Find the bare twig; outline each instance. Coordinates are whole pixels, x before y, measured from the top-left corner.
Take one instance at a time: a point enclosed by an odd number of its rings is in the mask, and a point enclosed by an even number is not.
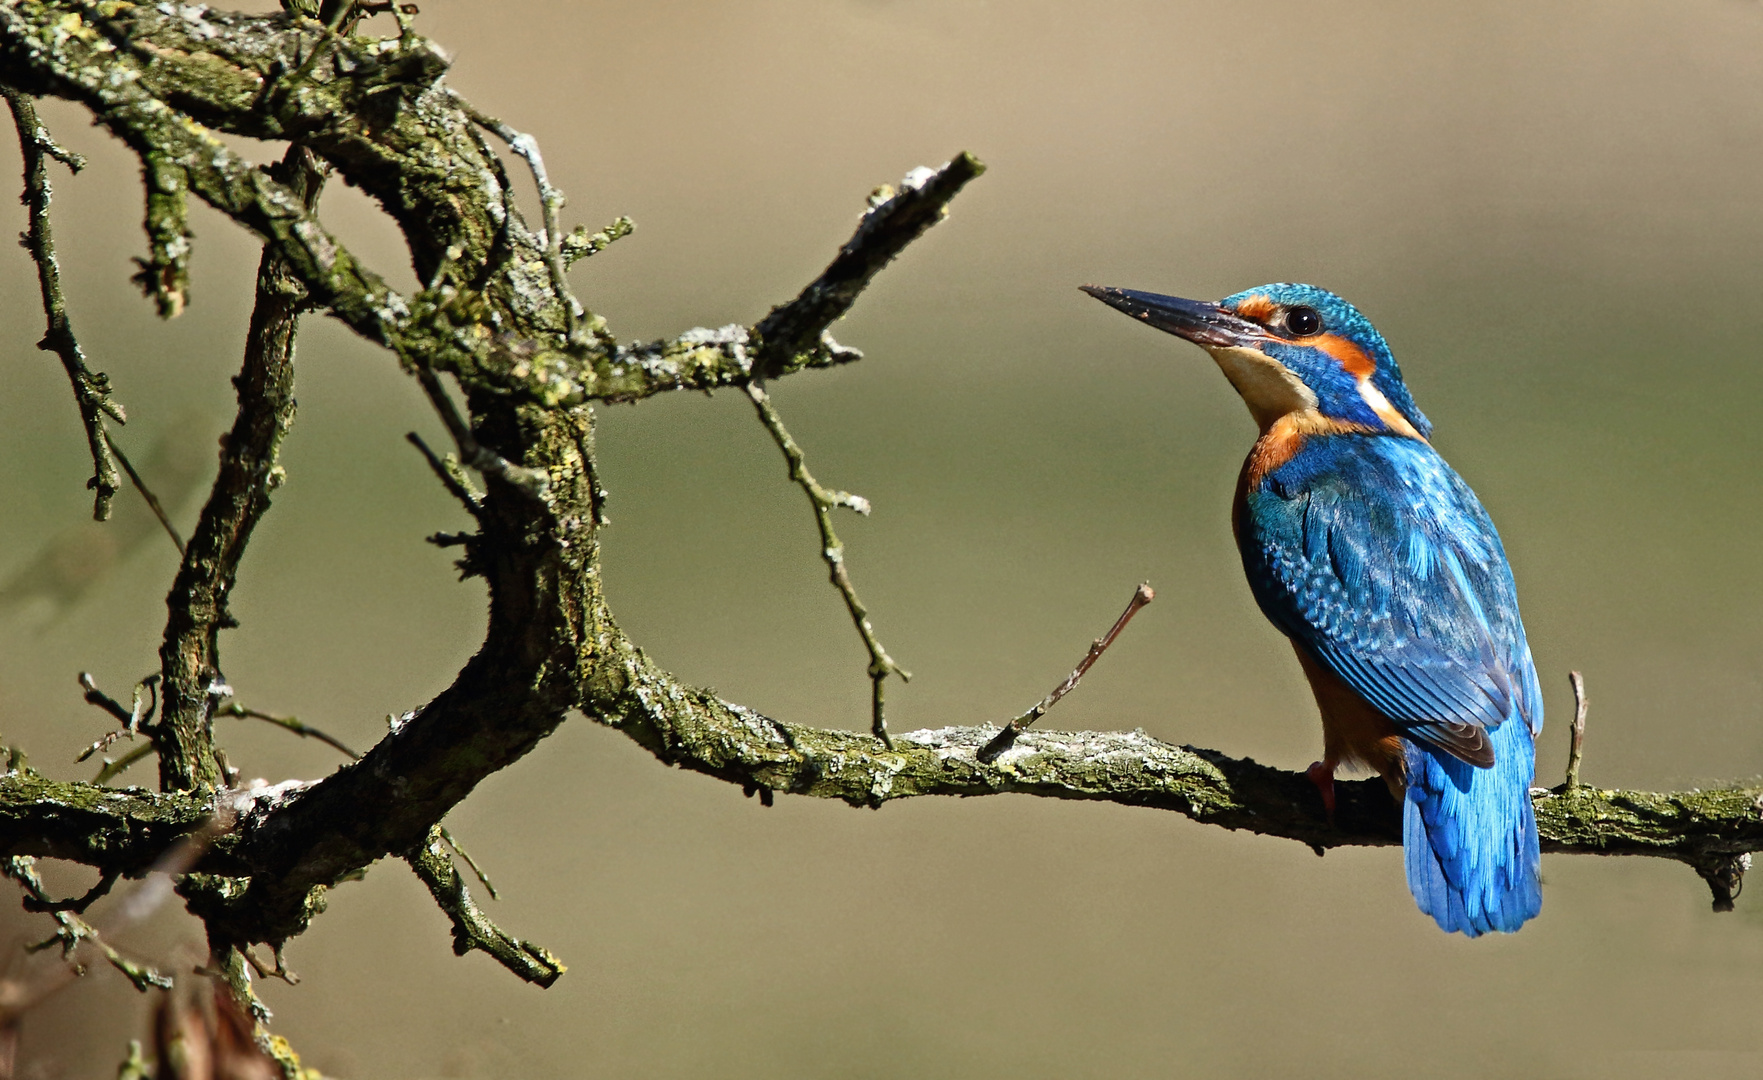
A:
[[[89,890],[79,897],[58,901],[49,900],[38,892],[28,890],[23,902],[24,909],[36,913],[49,913],[67,911],[80,916],[97,900],[108,894],[120,876],[119,871],[109,871],[102,874],[98,882]]]
[[[0,873],[16,881],[26,894],[26,909],[52,912],[57,928],[54,936],[27,949],[33,955],[59,946],[62,963],[48,968],[17,965],[0,982],[0,1029],[13,1028],[22,1014],[85,972],[78,955],[83,945],[95,946],[109,963],[141,991],[170,988],[173,980],[149,965],[130,959],[108,943],[105,936],[114,936],[148,916],[172,895],[171,878],[186,873],[232,819],[230,812],[211,818],[207,824],[171,847],[161,856],[140,886],[124,896],[104,920],[86,921],[80,913],[96,896],[82,897],[77,906],[51,898],[30,856],[12,856],[0,861]],[[116,876],[107,873],[93,893],[114,883]]]
[[[457,460],[451,457],[444,459],[437,455],[416,432],[407,432],[406,439],[419,450],[432,470],[446,489],[474,515],[478,514],[482,507],[482,495],[472,489],[458,464]]]
[[[88,672],[80,672],[78,680],[84,691],[84,700],[103,709],[121,723],[120,729],[105,734],[89,746],[75,759],[81,763],[106,750],[123,738],[133,739],[138,732],[148,735],[147,741],[132,749],[118,761],[106,760],[92,783],[102,785],[158,748],[153,735],[153,721],[158,708],[158,685],[161,678],[158,673],[150,674],[133,687],[131,707],[126,709],[97,686],[94,677]]]
[[[485,952],[522,979],[548,988],[568,969],[542,946],[513,937],[493,924],[472,899],[464,882],[443,846],[445,842],[440,827],[435,826],[422,846],[406,855],[406,859],[453,924],[453,947],[456,954],[462,956],[474,949]]]
[[[1579,671],[1570,671],[1569,677],[1575,699],[1575,714],[1570,726],[1570,749],[1564,784],[1561,790],[1570,792],[1580,786],[1579,774],[1583,755],[1583,743],[1588,704],[1583,676]]]
[[[434,372],[426,368],[418,368],[417,377],[432,405],[453,438],[463,463],[485,475],[499,478],[535,499],[543,499],[549,487],[549,476],[544,470],[515,465],[477,441],[469,425]]]
[[[216,709],[214,715],[256,719],[270,723],[305,738],[311,738],[329,745],[352,760],[359,760],[360,754],[336,738],[291,716],[277,716],[243,706],[236,701],[229,701]]]
[[[594,344],[578,338],[579,330],[584,327],[592,333],[600,346],[615,350],[617,341],[607,328],[604,319],[588,313],[569,287],[563,250],[564,240],[558,214],[566,201],[562,192],[551,184],[536,139],[497,119],[483,113],[453,90],[453,102],[477,124],[503,140],[513,152],[527,163],[540,199],[545,233],[545,258],[553,289],[565,312],[568,339],[573,347],[585,347]],[[623,231],[628,232],[629,219],[619,219],[626,227]],[[607,244],[618,237],[608,237]]]
[[[85,160],[59,147],[38,119],[31,98],[9,87],[0,86],[17,128],[24,167],[25,201],[30,222],[23,241],[37,267],[41,300],[46,319],[46,332],[37,347],[57,354],[70,381],[86,433],[95,472],[86,486],[94,491],[94,519],[108,520],[113,495],[120,489],[120,478],[103,425],[106,417],[122,424],[127,418],[122,406],[111,399],[108,376],[90,369],[73,329],[62,290],[49,213],[52,196],[46,161],[52,157],[78,172]]]
[[[129,730],[133,730],[139,720],[138,714],[127,709],[97,686],[94,678],[90,672],[80,672],[78,676],[79,685],[83,688],[85,701],[101,708],[126,726]]]
[[[186,549],[185,542],[171,521],[160,501],[146,483],[112,436],[106,431],[104,435],[106,444],[127,475],[131,483],[149,507],[176,548],[181,557]]]
[[[845,564],[843,545],[833,528],[831,510],[842,505],[866,516],[870,511],[870,504],[862,497],[847,492],[827,489],[818,483],[806,467],[804,454],[785,427],[769,396],[759,381],[748,383],[747,392],[754,403],[760,419],[786,458],[790,479],[803,489],[812,506],[820,534],[822,555],[828,566],[830,579],[840,594],[869,655],[867,671],[872,684],[872,734],[891,750],[892,742],[886,728],[884,708],[884,681],[893,673],[909,683],[912,675],[896,663],[883,648],[874,631],[867,609],[856,593]]]
[[[84,699],[87,703],[97,705],[124,724],[122,730],[96,742],[78,757],[76,761],[84,761],[93,754],[107,748],[118,737],[125,735],[131,737],[145,727],[150,729],[158,704],[157,688],[161,680],[159,673],[149,674],[134,686],[132,693],[132,706],[126,710],[116,701],[97,687],[94,677],[88,672],[80,672],[78,682],[85,691]]]
[[[258,978],[276,978],[291,986],[300,984],[300,977],[287,968],[283,948],[277,947],[272,949],[272,964],[266,964],[258,959],[249,947],[240,947],[239,952],[255,973]]]
[[[1037,704],[1015,718],[976,754],[978,761],[992,763],[1011,746],[1019,733],[1042,716],[1078,685],[1081,679],[1122,632],[1134,616],[1154,599],[1154,591],[1148,583],[1142,583],[1135,591],[1127,606],[1106,634],[1092,643],[1087,653],[1069,676]]]
[[[446,827],[440,827],[440,836],[467,865],[485,888],[492,899],[499,899],[499,893],[487,874],[469,853]]]
[[[136,746],[120,758],[113,761],[105,760],[104,765],[94,777],[92,783],[100,786],[105,785],[133,765],[155,752],[157,748],[153,742],[146,742]]]

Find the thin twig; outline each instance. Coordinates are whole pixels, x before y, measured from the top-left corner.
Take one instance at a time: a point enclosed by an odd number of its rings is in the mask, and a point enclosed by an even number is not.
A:
[[[568,286],[559,213],[566,201],[562,192],[551,184],[536,139],[479,110],[458,93],[450,90],[455,104],[475,123],[502,139],[514,153],[526,162],[533,177],[541,203],[545,234],[545,258],[553,289],[565,312],[568,339],[573,346],[582,347],[591,343],[578,339],[578,331],[585,326],[602,346],[615,349],[618,343],[601,318],[589,314]]]
[[[102,784],[157,748],[152,736],[153,722],[159,706],[158,689],[161,677],[157,672],[149,675],[133,687],[131,708],[126,709],[98,687],[90,672],[80,672],[78,680],[84,691],[84,700],[103,709],[121,723],[121,727],[100,737],[75,759],[82,763],[94,755],[105,751],[122,738],[133,739],[137,733],[146,733],[149,741],[133,749],[118,762],[105,761],[94,783]]]
[[[84,689],[84,700],[103,709],[125,725],[132,725],[138,721],[129,709],[125,709],[122,705],[99,688],[90,672],[80,672],[78,676],[79,685]]]
[[[1579,671],[1570,671],[1569,676],[1575,699],[1575,714],[1569,730],[1570,736],[1570,750],[1563,791],[1572,791],[1580,786],[1579,774],[1583,755],[1583,743],[1588,704],[1583,676]]]
[[[803,353],[825,351],[832,362],[859,357],[855,350],[842,350],[824,336],[829,326],[846,313],[876,274],[930,227],[946,217],[948,204],[967,183],[985,172],[985,166],[965,151],[935,170],[922,167],[911,171],[897,188],[887,184],[873,192],[859,226],[824,271],[793,300],[772,310],[753,330],[759,346],[752,373],[757,378],[770,378],[803,364]]]
[[[158,673],[149,674],[134,686],[132,693],[132,707],[127,709],[100,689],[90,672],[80,672],[77,680],[84,690],[84,699],[87,703],[97,705],[124,724],[124,733],[131,735],[150,724],[158,706],[157,688],[162,678]],[[82,761],[103,746],[96,745],[76,760]]]
[[[301,978],[286,967],[284,952],[279,946],[272,949],[273,966],[266,964],[258,959],[248,946],[238,946],[237,950],[259,978],[276,978],[292,986],[299,985]]]
[[[896,674],[904,681],[910,682],[911,675],[891,658],[877,639],[866,608],[856,593],[845,564],[843,545],[834,531],[831,512],[836,506],[845,506],[867,516],[871,508],[867,500],[848,492],[825,489],[807,470],[803,452],[785,427],[763,386],[756,381],[748,384],[747,389],[762,422],[786,458],[790,479],[802,488],[813,507],[822,542],[822,555],[829,568],[830,579],[839,592],[870,657],[867,671],[872,683],[872,734],[889,749],[894,748],[885,723],[883,684],[888,674]]]
[[[486,890],[492,899],[500,899],[499,893],[487,874],[469,853],[445,827],[440,827],[440,836],[468,866]]]
[[[418,367],[416,372],[419,382],[454,441],[463,463],[485,475],[499,478],[536,499],[544,498],[549,488],[549,474],[542,470],[515,465],[477,441],[469,425],[434,372],[426,367]]]
[[[1000,733],[977,752],[976,759],[989,765],[1013,744],[1017,734],[1036,721],[1076,687],[1081,679],[1122,632],[1134,616],[1154,599],[1155,592],[1147,582],[1137,587],[1127,606],[1106,634],[1092,643],[1087,653],[1069,676],[1038,703],[1009,722]]]
[[[186,549],[185,542],[173,524],[159,500],[146,483],[112,436],[105,430],[104,436],[107,447],[121,465],[131,483],[147,504],[176,548],[181,557]]]
[[[26,911],[37,913],[71,912],[76,915],[82,915],[96,901],[109,893],[120,876],[120,871],[110,870],[102,873],[98,882],[84,894],[78,897],[59,901],[51,900],[37,892],[28,891],[22,905]]]
[[[122,757],[114,761],[106,761],[91,783],[95,785],[104,785],[138,762],[156,751],[157,745],[151,742],[146,742],[135,747]]]
[[[24,168],[24,201],[28,208],[29,225],[23,241],[37,267],[41,300],[46,319],[46,331],[37,348],[57,354],[71,383],[86,435],[95,473],[86,485],[95,492],[93,518],[101,521],[109,519],[112,498],[120,488],[120,478],[104,428],[105,417],[125,423],[127,417],[121,405],[111,399],[108,376],[91,371],[73,329],[62,290],[50,219],[52,192],[46,162],[51,156],[77,173],[85,161],[57,145],[37,117],[31,98],[9,87],[0,87],[0,94],[6,98],[18,132]]]
[[[216,709],[216,715],[263,720],[303,737],[315,739],[332,747],[352,760],[359,760],[362,755],[334,737],[291,716],[282,717],[247,708],[234,701],[230,701]]]
[[[104,937],[117,935],[158,909],[173,893],[172,879],[188,871],[233,819],[231,810],[210,818],[206,824],[168,849],[149,870],[145,880],[111,908],[105,919],[88,922],[78,913],[96,896],[81,897],[78,907],[51,898],[30,856],[13,856],[0,860],[0,874],[15,880],[26,894],[26,908],[51,911],[57,927],[52,937],[26,949],[28,953],[40,953],[59,946],[63,963],[46,970],[15,969],[0,980],[0,1027],[15,1023],[22,1014],[85,972],[77,957],[82,945],[95,945],[107,961],[141,991],[170,988],[173,980],[149,965],[132,960],[111,946]],[[115,882],[115,875],[109,872],[94,893]]]
[[[406,439],[417,448],[445,488],[475,516],[482,509],[482,495],[469,487],[456,461],[444,459],[437,455],[416,432],[407,432]]]
[[[618,240],[634,232],[635,224],[629,216],[620,216],[601,231],[589,234],[586,226],[579,226],[563,239],[561,254],[566,268],[575,262],[596,255]]]

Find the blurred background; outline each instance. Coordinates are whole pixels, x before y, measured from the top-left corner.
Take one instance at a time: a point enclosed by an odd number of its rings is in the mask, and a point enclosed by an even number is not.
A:
[[[627,340],[756,319],[809,281],[847,236],[870,189],[967,148],[991,166],[835,329],[866,361],[777,383],[776,399],[822,481],[869,496],[876,514],[838,526],[884,644],[917,677],[889,692],[894,730],[1003,720],[1045,694],[1146,579],[1159,598],[1046,724],[1131,729],[1300,769],[1317,756],[1320,726],[1290,650],[1253,607],[1228,530],[1228,500],[1253,424],[1204,354],[1114,314],[1075,291],[1085,281],[1212,298],[1269,280],[1311,280],[1353,299],[1389,339],[1444,453],[1480,493],[1506,537],[1550,711],[1538,783],[1559,782],[1572,667],[1585,671],[1592,701],[1584,776],[1595,785],[1664,789],[1743,780],[1763,772],[1758,296],[1763,293],[1763,7],[1738,0],[1464,5],[1120,0],[1107,6],[973,0],[754,0],[740,4],[423,0],[418,26],[457,56],[450,81],[483,108],[540,138],[572,225],[633,215],[639,231],[575,271],[577,290]],[[379,864],[287,951],[304,984],[263,988],[280,1032],[325,1073],[346,1077],[1430,1076],[1721,1077],[1763,1073],[1763,899],[1718,917],[1689,869],[1659,862],[1547,857],[1545,913],[1516,937],[1471,942],[1443,935],[1411,905],[1395,850],[1331,852],[1203,827],[1171,814],[1019,797],[901,802],[875,813],[785,796],[768,810],[727,784],[666,769],[622,736],[577,718],[448,819],[504,891],[491,916],[572,965],[549,992],[522,984],[482,956],[452,957],[447,922],[401,863]],[[422,535],[465,524],[402,437],[439,428],[391,359],[319,319],[300,338],[299,419],[284,458],[289,475],[240,578],[224,670],[247,706],[296,715],[360,747],[444,686],[480,640],[483,598]],[[789,721],[860,728],[867,720],[863,654],[818,560],[811,516],[743,395],[724,392],[604,410],[599,445],[611,502],[604,565],[614,611],[651,656],[684,677]],[[93,539],[84,445],[64,376],[46,353],[29,260],[0,258],[0,578],[16,585],[0,621],[0,731],[52,776],[90,776],[72,760],[109,722],[78,698],[80,669],[117,694],[153,669],[175,552],[145,527],[132,544]],[[93,165],[57,182],[56,222],[75,326],[132,417],[119,437],[138,460],[156,459],[186,532],[229,413],[257,250],[242,231],[200,209],[192,311],[163,325],[127,282],[142,245],[136,165],[76,110],[49,104],[45,119]],[[112,1075],[147,1006],[113,971],[98,970],[30,1019],[23,1056],[41,1077]],[[220,735],[246,777],[321,777],[338,755],[263,724],[225,720]],[[358,192],[333,184],[320,213],[372,265],[408,286],[395,233]],[[176,968],[199,957],[195,924],[170,911],[119,944]],[[50,543],[90,555],[85,589],[23,589]],[[0,178],[18,175],[11,134],[0,140]],[[0,931],[47,933],[12,911]]]

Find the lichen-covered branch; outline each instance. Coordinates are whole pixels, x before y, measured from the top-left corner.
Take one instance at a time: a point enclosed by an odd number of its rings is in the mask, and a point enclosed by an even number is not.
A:
[[[522,979],[548,987],[568,969],[543,947],[511,936],[491,922],[471,897],[462,876],[453,863],[440,828],[436,827],[420,847],[406,856],[408,862],[453,924],[453,947],[456,954],[462,956],[475,949],[484,952]]]
[[[822,339],[828,327],[847,312],[874,276],[929,227],[946,217],[948,204],[968,182],[984,173],[985,166],[969,153],[962,153],[939,169],[919,168],[906,176],[899,189],[883,186],[870,195],[870,206],[854,234],[820,276],[790,302],[775,309],[754,328],[758,343],[755,376],[767,379],[804,364],[804,358],[838,353],[837,347]]]
[[[870,806],[905,797],[1013,793],[1173,810],[1202,823],[1302,842],[1320,851],[1331,847],[1400,845],[1401,811],[1380,779],[1340,781],[1333,826],[1307,776],[1209,750],[1169,745],[1139,732],[1025,731],[990,765],[978,753],[998,733],[995,727],[953,727],[896,734],[891,752],[861,734],[787,725],[680,684],[633,653],[625,659],[621,690],[599,701],[595,717],[630,736],[670,764],[743,785]],[[1545,852],[1658,856],[1700,866],[1763,850],[1763,788],[1739,787],[1660,793],[1582,787],[1532,791]]]
[[[671,340],[624,347],[596,364],[592,398],[625,403],[670,390],[709,390],[767,380],[805,369],[826,367],[861,360],[862,353],[833,341],[827,329],[847,312],[868,283],[911,242],[946,215],[950,201],[972,180],[985,172],[983,163],[964,152],[937,169],[920,168],[907,175],[898,189],[885,185],[873,192],[858,228],[819,277],[790,302],[775,308],[751,329],[732,324],[715,330],[696,328]]]
[[[189,287],[189,261],[192,235],[188,226],[187,175],[181,166],[159,154],[148,154],[143,157],[143,183],[146,205],[144,224],[149,246],[148,257],[137,260],[139,270],[134,279],[145,295],[154,299],[161,318],[174,318],[182,313],[188,301]]]
[[[139,789],[120,790],[82,783],[53,780],[27,769],[17,769],[0,776],[0,854],[56,858],[131,875],[142,873],[179,840],[201,829],[213,814],[213,807],[203,799],[180,793],[154,793]]]
[[[212,723],[215,706],[232,694],[220,671],[218,632],[235,625],[226,603],[255,525],[269,509],[270,495],[283,479],[278,451],[292,423],[295,409],[293,357],[298,318],[307,293],[278,248],[267,245],[260,259],[254,302],[241,369],[234,381],[238,405],[235,423],[224,441],[219,470],[168,597],[168,619],[162,647],[163,705],[154,738],[159,748],[161,786],[170,791],[224,786],[225,778],[214,753]],[[323,175],[309,150],[296,146],[289,149],[273,177],[310,214],[322,191]]]
[[[28,96],[1,84],[0,92],[7,100],[18,133],[24,168],[25,197],[29,223],[23,241],[37,267],[40,292],[47,326],[39,347],[57,354],[71,383],[93,461],[94,474],[87,484],[94,492],[94,518],[101,521],[109,519],[111,500],[120,487],[120,479],[104,425],[106,416],[120,423],[126,419],[121,405],[111,399],[108,376],[90,369],[72,327],[61,285],[50,219],[52,192],[46,161],[52,157],[78,172],[85,160],[59,147],[41,123]]]
[[[1319,849],[1400,844],[1400,811],[1381,779],[1339,781],[1336,821],[1331,826],[1306,775],[1204,749],[1173,746],[1139,732],[1026,731],[990,766],[977,756],[998,727],[949,727],[895,734],[891,752],[864,733],[788,725],[680,683],[647,663],[628,642],[619,642],[604,679],[583,690],[597,720],[628,735],[668,763],[737,784],[868,807],[907,797],[1018,794],[1174,810],[1201,823],[1291,840]],[[1580,787],[1532,791],[1545,852],[1664,857],[1695,866],[1763,850],[1763,788],[1733,786],[1670,793]],[[212,805],[187,794],[108,789],[51,780],[27,771],[0,777],[0,853],[52,857],[140,874],[178,840],[201,829],[215,813]],[[203,855],[199,869],[239,876],[271,869],[269,834],[286,827],[288,807],[328,786],[329,780],[253,795],[241,804],[240,823]]]

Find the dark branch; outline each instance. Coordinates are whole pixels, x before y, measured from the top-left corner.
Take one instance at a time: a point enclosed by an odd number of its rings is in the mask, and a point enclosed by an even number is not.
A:
[[[522,979],[548,988],[568,969],[542,946],[515,938],[495,926],[475,903],[446,849],[442,831],[437,827],[422,846],[405,857],[453,924],[453,947],[456,954],[462,956],[475,949],[484,952]]]
[[[821,275],[789,303],[775,309],[753,329],[758,343],[754,374],[761,379],[771,378],[803,364],[803,357],[838,351],[836,346],[822,340],[826,329],[849,309],[874,276],[926,230],[946,216],[948,204],[967,183],[984,172],[984,165],[969,153],[962,153],[937,170],[920,168],[907,175],[898,190],[884,186],[871,195],[870,206],[855,233]]]
[[[273,244],[263,250],[241,370],[234,380],[238,404],[235,422],[222,447],[220,467],[167,601],[169,612],[161,653],[164,698],[158,732],[161,786],[169,790],[224,786],[225,776],[215,756],[212,729],[213,709],[226,694],[220,674],[218,631],[236,625],[228,610],[228,598],[253,529],[269,508],[270,495],[284,478],[278,454],[295,412],[293,358],[298,319],[307,295],[293,268]],[[325,177],[310,152],[294,145],[277,168],[275,178],[308,214],[317,203]]]
[[[897,191],[888,185],[876,190],[858,227],[828,267],[792,301],[775,309],[750,330],[739,326],[692,330],[672,340],[626,346],[596,366],[592,397],[609,401],[634,401],[660,392],[682,389],[707,390],[775,378],[801,369],[825,367],[861,359],[861,352],[838,345],[825,331],[847,312],[868,283],[910,243],[947,214],[949,203],[969,181],[984,173],[984,165],[965,151],[936,171],[921,167],[908,176]]]
[[[204,800],[180,794],[158,794],[139,789],[119,790],[80,783],[51,780],[28,770],[0,776],[0,854],[62,859],[131,876],[145,872],[165,852],[183,838],[201,829],[214,811]]]

